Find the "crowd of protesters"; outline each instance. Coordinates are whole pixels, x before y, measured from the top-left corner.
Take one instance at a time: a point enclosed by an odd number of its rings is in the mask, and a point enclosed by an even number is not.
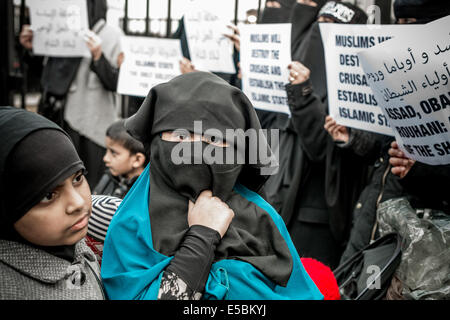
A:
[[[11,107],[0,107],[0,193],[0,299],[339,299],[340,293],[332,271],[380,237],[377,213],[381,203],[404,197],[414,210],[450,214],[450,165],[431,166],[407,158],[393,137],[339,125],[329,114],[324,50],[319,29],[319,23],[365,24],[369,18],[362,9],[345,1],[303,0],[266,1],[258,23],[292,23],[291,61],[288,65],[289,83],[285,86],[291,115],[255,109],[241,90],[241,74],[239,60],[240,40],[238,26],[229,26],[233,33],[227,36],[235,47],[236,75],[226,75],[197,71],[190,61],[183,23],[173,36],[181,40],[184,58],[180,63],[181,76],[152,88],[145,99],[129,98],[139,106],[128,119],[120,119],[117,90],[118,76],[124,56],[120,44],[121,31],[106,25],[106,0],[87,0],[89,28],[98,35],[87,40],[91,58],[46,58],[41,81],[42,95],[37,114]],[[227,153],[231,148],[245,159],[249,151],[236,148],[232,140],[214,140],[204,132],[209,129],[279,130],[278,173],[268,176],[260,174],[267,164],[258,158],[256,163],[212,164],[202,162],[195,149]],[[421,0],[394,0],[395,23],[423,24],[450,15],[450,6],[445,2]],[[194,164],[174,164],[170,157],[176,144],[181,144],[194,151],[191,156]],[[30,52],[23,59],[31,61],[33,30],[25,24],[20,35],[20,44]],[[271,154],[271,141],[259,137],[257,154]],[[350,21],[336,13],[340,5],[352,13]],[[202,120],[203,132],[195,132],[195,120]],[[68,290],[76,286],[82,290]]]

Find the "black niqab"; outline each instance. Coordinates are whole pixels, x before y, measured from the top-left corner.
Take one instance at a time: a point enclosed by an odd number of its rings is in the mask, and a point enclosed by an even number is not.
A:
[[[173,255],[182,241],[184,235],[188,229],[187,216],[189,199],[195,200],[200,192],[207,189],[212,190],[213,196],[217,196],[228,204],[235,214],[227,232],[216,249],[216,260],[229,259],[237,259],[249,262],[277,284],[286,285],[292,270],[292,258],[286,243],[268,213],[233,190],[234,184],[239,183],[253,190],[258,190],[266,178],[259,170],[268,166],[259,156],[255,164],[198,164],[185,164],[178,166],[171,162],[171,152],[178,143],[163,141],[160,136],[161,132],[183,129],[195,133],[193,121],[202,121],[202,134],[208,129],[218,129],[225,138],[226,129],[259,130],[260,125],[252,105],[242,92],[211,73],[193,72],[178,77],[166,83],[153,88],[136,114],[126,121],[125,125],[131,135],[143,142],[150,154],[150,190],[149,209],[154,249],[166,255]],[[272,154],[263,136],[255,143],[268,155]],[[202,141],[187,143],[193,148],[199,148],[204,152],[209,146]],[[225,139],[231,145],[224,149],[235,148],[236,153],[242,151],[233,141]],[[248,152],[249,148],[247,143],[244,151]],[[195,153],[192,158],[200,156]]]
[[[289,23],[290,21],[291,10],[295,3],[295,0],[284,0],[276,1],[276,2],[280,3],[280,8],[272,7],[265,7],[261,15],[259,23]]]

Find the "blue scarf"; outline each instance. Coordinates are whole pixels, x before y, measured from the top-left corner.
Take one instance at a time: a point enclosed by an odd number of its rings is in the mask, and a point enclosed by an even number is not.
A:
[[[157,299],[158,293],[163,272],[173,257],[166,256],[154,250],[152,241],[151,226],[148,210],[149,192],[150,183],[149,164],[125,197],[114,216],[109,226],[104,245],[101,274],[104,286],[110,300],[129,300],[133,299],[152,300]],[[324,298],[303,267],[283,221],[276,211],[263,199],[259,195],[239,184],[233,189],[246,199],[267,211],[273,220],[287,244],[293,259],[293,270],[286,287],[276,285],[250,264],[242,261],[226,259],[213,263],[210,272],[202,299],[233,300],[283,300],[287,299],[302,300],[320,300]]]

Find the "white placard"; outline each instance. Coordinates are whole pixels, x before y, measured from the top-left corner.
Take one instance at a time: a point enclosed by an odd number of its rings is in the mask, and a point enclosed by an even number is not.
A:
[[[40,55],[62,57],[75,57],[90,56],[90,52],[83,37],[88,29],[88,21],[86,0],[27,0],[30,12],[31,27],[33,31],[33,54]]]
[[[423,25],[413,31],[414,36],[408,35],[397,37],[381,45],[361,52],[359,56],[368,81],[388,120],[394,132],[396,140],[408,157],[424,163],[434,165],[450,163],[450,29],[450,15],[428,25]]]
[[[271,111],[290,114],[285,86],[288,82],[289,73],[288,66],[291,62],[291,24],[257,24],[253,25],[246,25],[240,26],[241,41],[240,60],[240,64],[242,75],[242,89],[252,103],[255,108]]]
[[[226,27],[230,22],[221,16],[220,12],[216,12],[221,8],[212,6],[211,1],[199,0],[194,0],[185,5],[187,10],[184,16],[184,21],[186,34],[191,61],[197,70],[204,71],[228,73],[234,74],[236,71],[233,59],[233,43],[223,34],[230,34],[230,29]]]
[[[380,103],[372,91],[358,59],[357,53],[392,38],[409,36],[417,29],[419,25],[360,25],[340,24],[320,23],[320,28],[322,40],[324,45],[326,66],[329,113],[339,124],[355,128],[393,136],[393,133],[378,103]]]
[[[122,44],[124,52],[124,61],[120,68],[118,84],[118,93],[135,96],[146,96],[151,88],[158,84],[166,82],[181,74],[179,64],[182,57],[181,47],[179,39],[168,39],[144,37],[127,36],[122,38]]]

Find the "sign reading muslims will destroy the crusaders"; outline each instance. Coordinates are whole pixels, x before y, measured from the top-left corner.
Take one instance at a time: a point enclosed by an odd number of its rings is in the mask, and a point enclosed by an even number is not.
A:
[[[290,114],[285,86],[288,82],[289,73],[288,66],[291,62],[290,42],[291,40],[291,24],[258,24],[254,25],[246,25],[240,26],[241,47],[240,54],[240,66],[242,74],[242,87],[243,91],[250,100],[255,108]]]
[[[329,114],[341,125],[388,135],[393,135],[389,122],[383,113],[379,105],[380,101],[376,97],[369,86],[367,77],[363,72],[357,53],[363,50],[375,46],[391,38],[408,36],[421,26],[417,25],[356,25],[320,23],[320,30],[325,52]]]
[[[27,5],[29,6],[30,14],[31,27],[33,31],[33,54],[40,55],[62,57],[81,57],[83,56],[90,57],[90,53],[84,38],[89,29],[86,0],[27,0]]]
[[[397,37],[371,49],[362,51],[359,55],[367,79],[380,105],[394,132],[396,140],[401,148],[409,158],[431,165],[450,164],[450,27],[450,16],[441,19],[414,30],[414,36]]]
[[[120,68],[117,93],[129,95],[145,97],[153,86],[168,81],[181,74],[180,69],[179,62],[182,58],[181,48],[179,39],[168,39],[130,36],[122,37],[122,46],[124,53],[124,61]]]

